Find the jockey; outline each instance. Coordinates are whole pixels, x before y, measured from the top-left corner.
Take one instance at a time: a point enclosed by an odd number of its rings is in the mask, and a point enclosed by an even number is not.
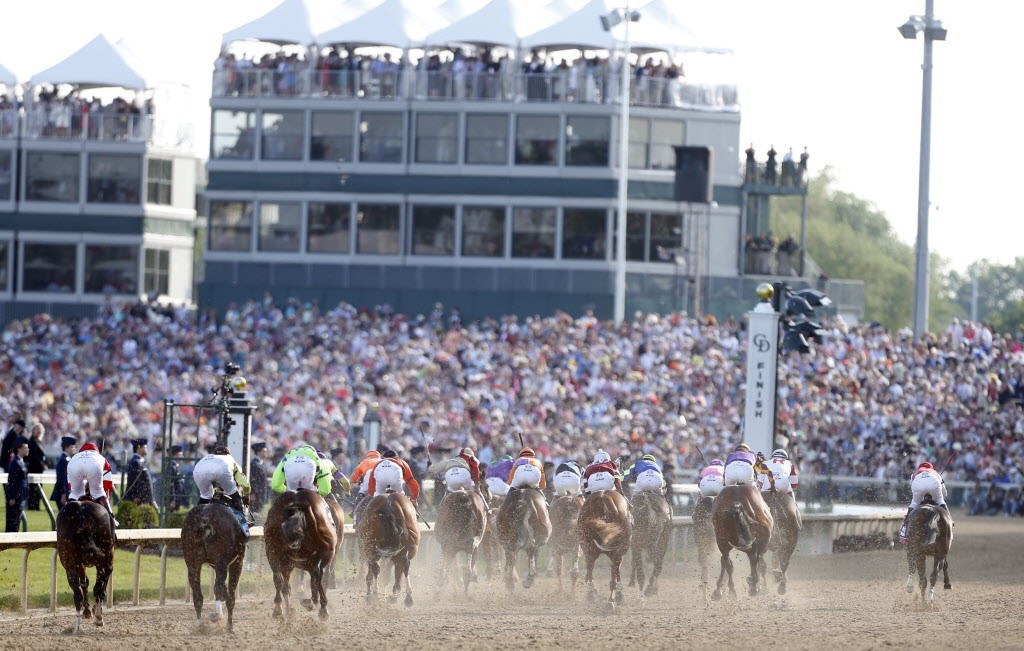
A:
[[[584,473],[584,493],[589,494],[596,491],[603,491],[616,489],[621,491],[621,477],[617,466],[611,459],[606,451],[599,449],[590,465],[588,465]]]
[[[699,486],[700,494],[705,497],[713,497],[718,495],[724,486],[724,463],[718,458],[712,460],[708,466],[701,471],[699,478]]]
[[[645,454],[625,471],[623,478],[626,483],[634,482],[634,494],[645,492],[664,494],[667,484],[654,456],[650,454]]]
[[[468,447],[464,447],[457,456],[467,463],[470,473],[472,482],[475,484],[480,481],[480,463],[472,449]]]
[[[376,496],[385,494],[389,489],[395,492],[401,492],[407,483],[409,490],[409,495],[414,502],[418,499],[420,487],[414,476],[408,463],[398,457],[397,451],[388,449],[385,453],[379,463],[375,464],[369,475],[368,495]]]
[[[910,515],[926,497],[929,497],[940,507],[949,512],[945,499],[947,493],[944,482],[931,463],[926,461],[920,464],[918,468],[911,476],[912,499],[899,534],[901,542],[906,542],[906,534]]]
[[[374,450],[370,450],[365,454],[363,459],[354,470],[351,476],[351,486],[358,486],[358,494],[363,497],[368,493],[369,481],[369,474],[372,469],[382,459],[380,451]]]
[[[208,504],[212,501],[215,485],[221,489],[226,503],[241,516],[239,521],[244,533],[248,536],[248,527],[244,524],[243,495],[248,496],[250,489],[249,483],[239,464],[234,460],[228,447],[224,445],[217,445],[212,452],[197,462],[193,470],[193,478],[199,490],[199,505]]]
[[[330,493],[331,487],[330,473],[327,467],[323,465],[314,447],[307,444],[303,444],[287,453],[275,470],[272,477],[271,484],[272,490],[277,493],[282,493],[286,490],[295,490],[304,489],[315,490],[324,498]]]
[[[725,486],[740,484],[751,485],[756,482],[755,467],[759,463],[754,454],[745,442],[736,447],[734,451],[728,455],[725,465],[724,476]]]
[[[768,465],[764,453],[758,451],[755,456],[756,457],[755,466],[755,482],[760,488],[763,484],[767,488],[761,488],[762,492],[775,491],[775,477]]]
[[[427,472],[433,475],[443,474],[447,490],[451,492],[472,490],[475,484],[472,473],[472,468],[461,454],[453,458],[442,460],[430,465]],[[476,471],[479,478],[479,464]]]
[[[116,526],[117,522],[112,513],[107,496],[113,489],[112,473],[110,464],[100,453],[98,447],[90,442],[83,445],[80,451],[69,460],[67,470],[68,500],[79,500],[83,497],[87,496],[105,508]]]
[[[781,448],[774,451],[770,461],[761,465],[767,472],[763,473],[760,490],[767,493],[773,486],[778,493],[795,495],[795,490],[798,486],[798,475],[794,464],[790,461],[788,452]]]
[[[318,462],[320,467],[331,479],[332,494],[337,498],[341,495],[347,495],[351,490],[351,484],[348,478],[339,470],[334,462],[324,453],[317,448]]]
[[[542,489],[546,488],[546,480],[542,464],[536,457],[534,450],[530,448],[523,448],[520,452],[511,469],[508,478],[509,488],[537,488]]]
[[[514,462],[510,455],[504,455],[495,462],[487,466],[485,473],[486,477],[485,481],[492,496],[504,496],[508,494],[509,486],[506,480],[509,476],[512,470]]]
[[[553,481],[554,492],[557,496],[570,495],[580,495],[582,491],[582,473],[580,468],[575,461],[567,461],[560,464],[555,470]]]

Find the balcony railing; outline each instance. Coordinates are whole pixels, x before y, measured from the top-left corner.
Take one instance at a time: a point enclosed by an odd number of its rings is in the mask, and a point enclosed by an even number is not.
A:
[[[460,72],[420,70],[401,70],[381,72],[340,70],[306,70],[287,72],[265,69],[215,70],[212,95],[219,97],[314,97],[372,100],[481,101],[599,104],[619,103],[620,75],[611,72],[583,73],[560,71],[545,73]],[[736,87],[730,85],[692,84],[681,78],[637,77],[631,85],[631,104],[642,106],[734,112],[739,110]]]
[[[35,140],[53,140],[74,141],[78,140],[116,142],[139,142],[171,148],[190,148],[193,141],[192,124],[186,121],[164,118],[162,114],[96,113],[70,111],[62,112],[29,109],[25,112],[14,109],[0,109],[0,139],[9,139],[19,137]]]
[[[17,137],[18,133],[19,118],[17,109],[12,108],[0,109],[0,138],[13,138]]]

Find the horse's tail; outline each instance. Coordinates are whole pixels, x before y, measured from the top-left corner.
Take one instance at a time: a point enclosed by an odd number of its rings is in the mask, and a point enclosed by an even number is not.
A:
[[[307,504],[294,503],[288,506],[288,516],[284,518],[281,524],[282,536],[287,547],[294,551],[298,551],[302,546],[305,535],[305,527],[307,519],[311,523],[315,522],[315,518],[311,506]]]
[[[729,511],[730,516],[734,522],[734,527],[737,538],[737,547],[742,548],[748,548],[754,543],[755,537],[750,525],[750,521],[742,506],[736,503]]]
[[[624,530],[622,524],[617,522],[613,522],[595,518],[590,520],[590,524],[601,540],[599,546],[603,547],[608,545],[611,540],[621,535]]]
[[[404,519],[399,517],[399,510],[396,504],[390,501],[385,501],[378,510],[378,514],[380,519],[380,526],[381,536],[383,540],[394,540],[396,545],[393,551],[389,548],[385,549],[392,553],[396,553],[400,549],[405,527]]]
[[[934,545],[937,539],[939,531],[939,525],[940,513],[938,508],[931,508],[924,523],[925,529],[925,533],[923,541],[924,545]]]

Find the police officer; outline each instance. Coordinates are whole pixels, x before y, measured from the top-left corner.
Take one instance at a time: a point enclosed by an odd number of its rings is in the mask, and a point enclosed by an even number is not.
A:
[[[148,452],[148,446],[146,438],[137,438],[130,441],[133,447],[133,455],[127,465],[127,483],[123,499],[133,501],[137,504],[149,504],[157,508],[153,496],[152,481],[146,459]]]
[[[5,532],[14,533],[19,530],[29,493],[28,472],[24,459],[29,453],[29,440],[23,436],[19,436],[11,442],[12,458],[6,469],[8,476]]]
[[[172,457],[169,465],[169,469],[171,484],[170,489],[170,502],[169,506],[170,510],[176,510],[180,508],[188,508],[190,505],[190,493],[188,485],[180,463],[183,457],[184,450],[184,446],[180,444],[171,445],[171,453]]]
[[[257,442],[250,445],[253,452],[250,462],[249,480],[251,488],[249,499],[251,512],[255,515],[260,514],[268,499],[269,483],[266,463],[270,458],[270,453],[266,442]]]
[[[61,439],[61,446],[62,452],[57,461],[56,468],[56,478],[54,487],[50,497],[50,500],[56,503],[58,510],[64,506],[68,498],[68,488],[67,469],[69,460],[77,451],[77,438],[70,436],[63,436]]]

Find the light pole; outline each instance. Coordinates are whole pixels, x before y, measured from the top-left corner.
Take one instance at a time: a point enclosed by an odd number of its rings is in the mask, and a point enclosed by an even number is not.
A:
[[[921,130],[919,176],[918,219],[915,264],[915,289],[913,322],[915,336],[922,337],[928,330],[929,296],[929,261],[928,238],[931,111],[932,77],[932,42],[936,40],[942,41],[946,39],[947,31],[935,17],[933,0],[926,0],[925,16],[912,16],[897,29],[905,39],[916,39],[918,32],[924,32],[924,42]]]
[[[607,32],[620,23],[624,23],[623,55],[620,76],[621,95],[620,100],[619,159],[619,172],[617,196],[616,250],[613,310],[613,318],[617,327],[625,319],[627,206],[628,174],[629,103],[631,72],[629,65],[629,56],[631,47],[630,36],[630,23],[639,21],[640,13],[630,9],[628,0],[624,8],[614,10],[600,17],[601,25]]]

